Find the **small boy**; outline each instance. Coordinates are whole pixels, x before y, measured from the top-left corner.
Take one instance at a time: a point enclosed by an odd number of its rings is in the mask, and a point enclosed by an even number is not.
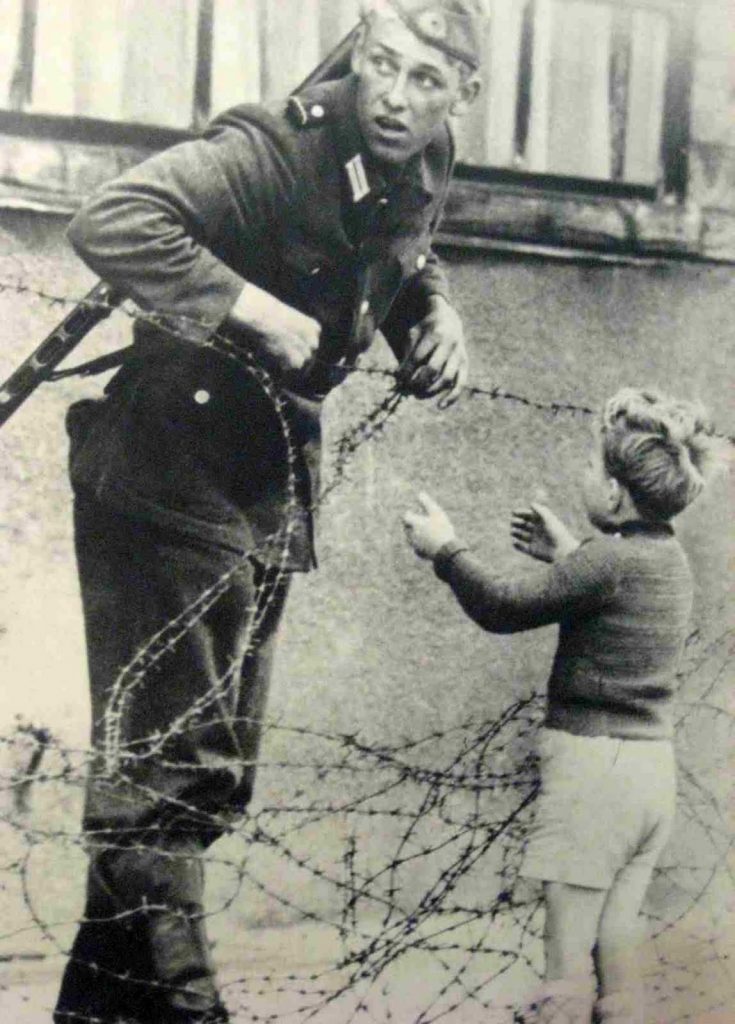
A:
[[[580,544],[548,508],[537,504],[511,515],[513,547],[551,566],[514,578],[492,576],[473,558],[441,508],[426,495],[420,495],[423,513],[409,512],[403,517],[409,542],[420,557],[433,560],[437,576],[448,583],[467,615],[490,632],[507,633],[560,623],[559,641],[549,681],[546,718],[540,739],[541,789],[521,872],[544,883],[546,982],[534,1005],[538,1020],[578,1024],[590,1021],[594,1000],[591,954],[595,944],[598,993],[595,1018],[608,1024],[631,1024],[642,1020],[642,988],[637,966],[641,943],[639,914],[650,879],[673,823],[676,791],[671,709],[676,667],[685,638],[692,605],[692,585],[688,562],[669,522],[697,497],[715,460],[717,443],[698,408],[648,390],[623,389],[606,403],[582,485],[588,518],[601,534]]]

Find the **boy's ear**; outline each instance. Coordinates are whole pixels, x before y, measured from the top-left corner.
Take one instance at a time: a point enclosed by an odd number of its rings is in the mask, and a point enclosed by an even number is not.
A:
[[[608,491],[607,498],[609,511],[616,514],[620,509],[622,505],[624,497],[622,486],[618,480],[614,477],[608,477]]]

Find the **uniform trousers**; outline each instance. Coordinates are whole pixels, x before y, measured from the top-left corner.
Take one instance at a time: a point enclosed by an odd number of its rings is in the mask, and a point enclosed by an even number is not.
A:
[[[75,504],[75,541],[85,620],[92,708],[92,760],[87,784],[83,826],[90,857],[85,914],[68,961],[54,1018],[57,1024],[87,1017],[161,1024],[183,1021],[227,1019],[218,997],[204,929],[202,853],[244,812],[252,795],[276,638],[289,584],[288,574],[104,507],[87,494],[79,494]]]

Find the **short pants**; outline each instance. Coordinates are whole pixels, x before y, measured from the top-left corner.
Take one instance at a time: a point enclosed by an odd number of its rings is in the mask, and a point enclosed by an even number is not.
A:
[[[520,871],[524,877],[608,890],[621,870],[639,868],[651,873],[666,843],[672,827],[676,800],[676,777],[673,747],[670,741],[578,736],[556,729],[542,729],[539,745],[541,784],[534,821]]]

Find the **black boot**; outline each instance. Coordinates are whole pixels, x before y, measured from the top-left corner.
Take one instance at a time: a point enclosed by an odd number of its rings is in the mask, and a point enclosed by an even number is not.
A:
[[[128,1001],[126,1008],[135,1009],[141,1024],[217,1024],[228,1020],[227,1012],[220,999],[216,983],[214,964],[210,953],[205,930],[203,902],[204,876],[201,843],[195,840],[169,837],[160,846],[116,851],[107,863],[107,873],[113,887],[134,911],[132,918],[143,958],[147,966],[145,998],[136,1006]]]
[[[140,942],[134,933],[132,920],[124,914],[102,877],[94,861],[89,868],[85,911],[65,968],[53,1018],[55,1024],[75,1024],[90,1018],[114,1024],[121,1020],[128,1024],[138,1024],[140,1010],[145,1008],[150,967]]]

